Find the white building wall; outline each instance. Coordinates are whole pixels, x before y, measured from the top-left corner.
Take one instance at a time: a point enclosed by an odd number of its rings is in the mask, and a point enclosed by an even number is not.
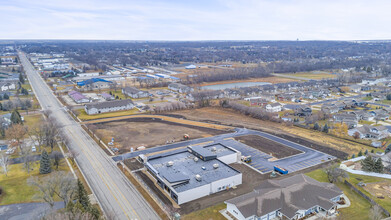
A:
[[[210,194],[210,184],[207,184],[205,185],[185,191],[180,193],[176,193],[178,196],[178,203],[179,205],[196,199],[206,196]]]
[[[226,210],[231,214],[237,218],[239,220],[246,220],[246,219],[241,213],[235,205],[230,203],[226,203],[227,205],[227,206]]]
[[[242,184],[242,174],[240,173],[236,174],[238,175],[233,176],[223,179],[213,182],[210,185],[210,190],[211,194],[214,193],[225,190],[228,188],[232,188],[234,186]],[[219,188],[220,186],[220,190]]]
[[[216,158],[219,160],[223,162],[224,163],[229,164],[237,162],[238,156],[237,158],[237,153],[232,152],[234,153],[220,157]]]

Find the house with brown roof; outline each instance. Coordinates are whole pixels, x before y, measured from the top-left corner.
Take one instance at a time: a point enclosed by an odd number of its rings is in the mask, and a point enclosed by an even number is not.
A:
[[[300,219],[313,213],[322,212],[327,216],[331,216],[335,214],[337,209],[337,203],[343,194],[341,190],[333,184],[319,182],[303,174],[300,174],[279,180],[266,180],[251,192],[226,201],[227,207],[227,212],[236,219],[240,220],[261,219],[259,220],[280,219]]]

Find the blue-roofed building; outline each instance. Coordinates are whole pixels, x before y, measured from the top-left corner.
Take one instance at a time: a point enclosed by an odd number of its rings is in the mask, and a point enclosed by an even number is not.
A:
[[[145,166],[149,172],[168,197],[172,198],[178,205],[215,193],[232,188],[242,183],[242,174],[238,171],[227,164],[238,162],[239,152],[221,144],[190,146],[186,149],[182,149],[151,156],[139,155],[143,161]]]
[[[93,78],[86,80],[78,82],[77,81],[77,86],[82,87],[86,89],[90,89],[94,90],[101,89],[106,89],[110,88],[110,85],[114,83],[113,82],[106,80],[98,78]]]

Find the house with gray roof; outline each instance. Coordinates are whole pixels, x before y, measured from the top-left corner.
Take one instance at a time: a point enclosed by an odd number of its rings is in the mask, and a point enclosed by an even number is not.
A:
[[[301,219],[315,212],[323,212],[327,216],[331,216],[335,214],[337,209],[337,203],[343,194],[341,190],[333,184],[319,182],[303,174],[299,174],[290,177],[278,180],[267,180],[257,187],[251,192],[226,201],[227,207],[226,211],[236,219],[240,220],[261,219],[259,220],[280,219]]]
[[[85,112],[89,115],[104,113],[118,111],[134,109],[134,104],[132,100],[130,99],[126,99],[124,100],[118,100],[102,102],[87,104],[85,106]]]
[[[168,89],[179,92],[180,93],[189,93],[195,90],[191,87],[178,83],[171,83],[168,85]]]
[[[356,135],[357,132],[359,135],[358,137],[361,139],[374,139],[378,140],[389,137],[390,134],[388,130],[385,126],[379,125],[381,126],[373,126],[365,124],[363,126],[354,128],[349,130],[348,131],[348,135],[352,136]]]
[[[126,87],[122,89],[122,93],[125,95],[135,99],[140,98],[145,98],[150,96],[149,92],[137,89],[138,88],[132,87]]]

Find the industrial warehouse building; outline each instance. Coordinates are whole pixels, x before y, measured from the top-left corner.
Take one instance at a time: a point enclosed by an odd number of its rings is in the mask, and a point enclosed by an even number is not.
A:
[[[240,157],[240,153],[221,144],[214,144],[205,146],[190,146],[186,149],[182,149],[148,157],[141,155],[139,156],[143,161],[146,168],[166,194],[170,197],[178,204],[182,204],[214,193],[232,188],[242,183],[242,174],[227,164],[237,162]]]

